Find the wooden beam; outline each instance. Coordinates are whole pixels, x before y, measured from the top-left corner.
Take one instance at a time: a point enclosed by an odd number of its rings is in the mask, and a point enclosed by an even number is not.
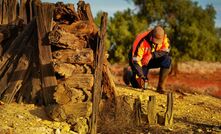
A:
[[[16,58],[23,49],[30,38],[34,28],[35,28],[36,24],[36,21],[34,20],[26,26],[22,33],[19,34],[13,41],[10,46],[1,58],[0,63],[0,78],[2,74],[7,70],[10,65]],[[26,43],[22,43],[22,42],[26,42]]]
[[[52,22],[53,9],[53,5],[47,4],[42,4],[40,1],[36,0],[33,4],[34,11],[34,15],[37,15],[37,23],[38,39],[39,59],[40,66],[41,70],[41,80],[43,92],[44,102],[45,105],[48,105],[54,103],[55,101],[53,98],[53,94],[55,91],[55,87],[57,86],[57,82],[54,71],[53,72],[52,60],[52,56],[51,47],[46,39],[46,36],[50,29],[51,24],[47,24]],[[50,19],[52,21],[47,21]],[[47,8],[47,12],[46,10]]]
[[[23,19],[24,23],[27,24],[27,17],[26,8],[26,4],[27,0],[20,0],[19,14],[19,17]]]
[[[3,0],[0,0],[0,26],[2,24],[3,14]]]
[[[8,0],[10,1],[9,10],[8,22],[10,23],[16,20],[17,14],[17,3],[18,5],[17,0]]]
[[[141,102],[139,98],[136,98],[134,103],[134,107],[135,121],[136,126],[140,126],[142,122],[141,113]]]
[[[26,76],[28,72],[28,69],[30,62],[29,63],[30,59],[31,52],[29,49],[28,54],[23,54],[19,61],[17,66],[8,84],[7,90],[5,92],[2,100],[7,103],[9,103],[13,101],[14,97],[19,90],[22,86],[24,84],[23,81]]]
[[[148,106],[148,121],[149,125],[155,125],[157,121],[156,116],[156,97],[155,96],[151,96],[149,97]]]
[[[8,0],[3,0],[2,5],[2,24],[8,24],[8,19],[9,15],[8,17],[9,13],[9,4],[10,4]]]
[[[93,90],[93,105],[92,110],[91,125],[91,129],[90,133],[93,134],[97,134],[97,128],[98,114],[99,110],[98,110],[101,97],[101,91],[102,87],[101,86],[102,76],[102,72],[104,60],[105,54],[104,56],[105,46],[105,39],[107,24],[107,13],[103,13],[101,20],[101,27],[100,36],[98,36],[98,40],[99,44],[97,44],[95,59],[95,78]]]
[[[173,93],[171,92],[167,94],[167,109],[165,115],[165,126],[170,127],[173,125]]]

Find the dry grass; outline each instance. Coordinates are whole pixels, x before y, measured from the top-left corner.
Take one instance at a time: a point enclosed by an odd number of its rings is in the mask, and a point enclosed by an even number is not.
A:
[[[178,71],[184,73],[198,73],[202,74],[209,73],[213,73],[219,70],[221,70],[221,63],[219,62],[213,62],[197,61],[189,61],[187,62],[179,63],[178,66]]]

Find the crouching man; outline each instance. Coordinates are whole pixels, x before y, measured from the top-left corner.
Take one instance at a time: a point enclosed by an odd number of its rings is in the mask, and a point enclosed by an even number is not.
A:
[[[132,70],[132,76],[130,80],[131,85],[136,88],[142,88],[143,85],[140,83],[145,83],[142,81],[147,81],[148,79],[148,73],[149,69],[154,68],[160,68],[160,73],[159,80],[157,88],[157,92],[164,94],[165,84],[166,80],[170,71],[171,65],[171,58],[169,55],[170,47],[169,40],[164,30],[161,26],[157,26],[152,29],[153,30],[147,31],[142,33],[137,36],[129,53],[129,64]]]

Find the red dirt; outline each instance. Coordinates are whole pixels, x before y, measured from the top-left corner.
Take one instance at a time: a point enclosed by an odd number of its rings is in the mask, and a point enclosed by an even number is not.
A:
[[[221,98],[221,71],[219,70],[212,73],[205,74],[195,73],[179,73],[175,75],[171,75],[169,76],[166,84],[166,88],[169,90],[180,92],[197,93],[199,93],[211,95],[218,98]],[[122,78],[123,72],[123,66],[121,65],[114,65],[110,67],[112,72],[113,73],[116,84],[125,85]],[[150,85],[154,87],[158,86],[157,85],[159,74],[158,76],[158,71],[150,71],[149,75],[148,76]]]

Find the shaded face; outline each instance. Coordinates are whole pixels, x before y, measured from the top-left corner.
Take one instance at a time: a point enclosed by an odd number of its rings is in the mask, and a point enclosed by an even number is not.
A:
[[[159,44],[157,45],[162,44],[164,36],[164,31],[162,27],[158,26],[153,29],[152,38],[152,42],[155,44]]]

